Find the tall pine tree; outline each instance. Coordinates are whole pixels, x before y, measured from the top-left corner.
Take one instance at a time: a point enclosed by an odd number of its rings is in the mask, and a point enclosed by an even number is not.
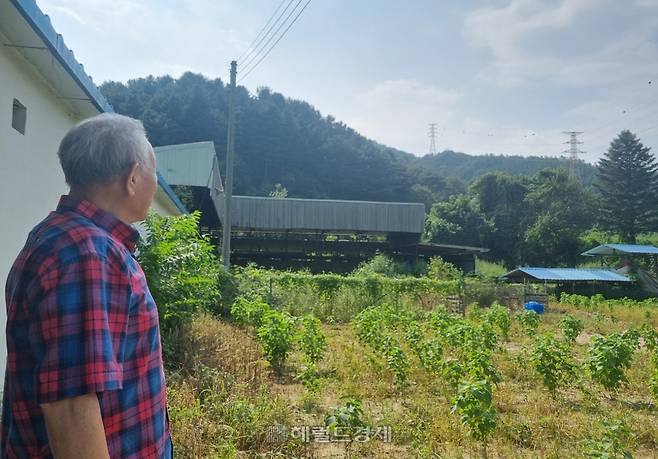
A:
[[[656,230],[658,223],[658,165],[649,147],[645,147],[635,135],[628,130],[624,130],[611,142],[609,150],[599,162],[595,184],[601,199],[599,221],[602,228],[618,233],[624,242],[635,243],[636,235],[642,232]]]

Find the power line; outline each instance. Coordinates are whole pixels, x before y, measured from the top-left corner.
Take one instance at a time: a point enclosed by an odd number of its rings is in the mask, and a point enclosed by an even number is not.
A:
[[[288,4],[286,7],[277,18],[275,22],[270,26],[264,36],[263,33],[270,23],[274,17],[286,0],[282,0],[282,1],[255,38],[250,45],[242,54],[237,60],[241,65],[243,60],[248,58],[260,45],[270,32],[274,26],[278,23],[283,15],[294,1],[295,0],[289,0]],[[261,35],[263,35],[261,39]]]
[[[244,73],[239,81],[244,80],[267,56],[285,35],[292,26],[310,3],[312,0],[307,0],[307,1],[292,21],[279,37],[261,58],[248,70]],[[284,22],[285,23],[290,16],[301,2],[303,0],[300,0],[288,16]]]
[[[430,123],[429,126],[429,133],[430,141],[429,154],[433,154],[432,155],[436,154],[436,140],[437,132],[436,123]]]
[[[270,28],[266,34],[261,40],[257,46],[258,51],[245,62],[240,65],[246,69],[261,56],[267,47],[275,38],[283,26],[285,26],[291,16],[297,9],[303,0],[297,0],[297,2],[280,24],[279,21],[294,2],[296,0],[290,0],[290,1],[277,20]],[[279,26],[270,35],[270,31],[277,25]],[[260,45],[266,37],[267,39],[264,44]]]
[[[279,36],[273,44],[263,54],[263,51],[281,29],[295,12],[303,0],[299,0],[290,12],[279,26],[269,38],[257,54],[255,54],[243,67],[244,74],[240,80],[244,79],[252,70],[256,68],[278,43],[292,26],[310,2],[311,0],[307,1],[298,13]],[[259,56],[261,53],[261,57],[252,66],[252,64]]]

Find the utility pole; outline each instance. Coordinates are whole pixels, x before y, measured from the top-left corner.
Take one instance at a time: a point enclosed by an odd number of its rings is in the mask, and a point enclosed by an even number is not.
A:
[[[237,61],[231,61],[228,112],[226,173],[225,192],[225,199],[223,221],[223,234],[222,253],[224,266],[227,271],[230,267],[231,220],[231,209],[232,193],[233,171],[234,141],[235,107],[235,94],[237,67]]]
[[[583,142],[578,140],[577,136],[584,133],[577,131],[563,131],[563,133],[569,135],[570,137],[568,141],[564,143],[569,145],[569,149],[562,152],[565,153],[569,153],[570,166],[569,169],[570,174],[572,177],[576,177],[576,172],[578,157],[579,154],[583,154],[586,152],[578,149],[578,145],[583,144]]]
[[[436,145],[437,127],[436,123],[430,123],[429,126],[429,132],[430,142],[429,153],[432,154],[436,154]]]

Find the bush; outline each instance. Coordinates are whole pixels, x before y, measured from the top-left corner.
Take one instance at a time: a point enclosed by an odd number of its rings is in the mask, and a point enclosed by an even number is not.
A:
[[[257,330],[257,335],[262,345],[266,359],[277,372],[281,371],[286,358],[293,346],[295,331],[295,322],[293,318],[284,312],[269,310],[264,315],[260,326]]]
[[[569,343],[574,343],[576,339],[580,334],[584,328],[583,324],[581,320],[577,319],[570,315],[564,315],[558,323],[564,337],[564,340]]]
[[[534,311],[526,310],[516,315],[516,319],[523,330],[525,334],[531,337],[536,334],[539,326],[540,320],[540,316]]]
[[[615,390],[622,384],[627,382],[625,372],[631,365],[633,354],[637,345],[637,340],[632,335],[616,333],[612,333],[606,336],[594,336],[591,347],[589,349],[585,364],[592,378],[608,390]]]
[[[362,401],[356,398],[349,396],[342,396],[341,399],[346,404],[343,406],[338,406],[331,409],[326,415],[324,421],[325,425],[329,430],[333,435],[338,427],[347,430],[352,434],[353,434],[360,428],[366,425],[362,418],[363,414]]]
[[[458,280],[463,276],[462,271],[454,265],[445,261],[439,256],[435,256],[430,258],[427,269],[427,277],[436,280]]]
[[[382,352],[386,360],[388,369],[395,375],[394,385],[399,389],[402,389],[407,386],[408,382],[410,365],[403,351],[395,339],[389,335],[386,335],[383,339]]]
[[[601,439],[591,439],[586,441],[584,452],[585,457],[590,458],[627,459],[632,459],[633,455],[627,445],[632,436],[631,432],[628,428],[621,420],[615,419],[605,419],[603,422],[603,431]]]
[[[653,367],[649,382],[649,387],[651,394],[656,402],[658,403],[658,358],[654,357]]]
[[[265,298],[278,309],[285,309],[296,315],[312,313],[321,320],[327,322],[347,322],[355,315],[368,307],[377,305],[385,301],[393,302],[399,307],[405,300],[420,301],[430,301],[459,293],[459,280],[441,281],[425,278],[417,278],[409,276],[388,277],[378,274],[365,275],[311,274],[301,272],[279,271],[257,268],[254,264],[246,267],[236,268],[236,281],[242,295],[257,294]]]
[[[491,279],[482,279],[468,278],[465,280],[464,291],[465,300],[467,304],[476,303],[481,307],[489,307],[501,298],[500,285],[495,281]]]
[[[376,254],[371,260],[362,262],[352,273],[354,275],[367,275],[365,276],[376,274],[382,275],[388,277],[395,277],[399,274],[397,265],[391,258],[383,254]]]
[[[487,312],[485,316],[486,320],[490,323],[498,328],[501,333],[502,337],[506,340],[508,340],[509,334],[509,330],[511,326],[512,320],[508,309],[500,304],[495,303]]]
[[[545,386],[554,395],[558,386],[568,384],[571,380],[575,379],[576,373],[576,368],[572,360],[572,356],[568,347],[564,343],[557,341],[552,335],[543,335],[535,337],[530,357],[530,362],[536,372],[540,375]]]
[[[164,333],[176,329],[184,323],[189,323],[195,314],[201,310],[217,313],[217,306],[221,296],[219,286],[220,273],[223,269],[212,245],[208,237],[198,232],[199,211],[186,215],[171,217],[163,217],[151,212],[144,223],[147,236],[138,243],[137,258],[146,276],[150,290],[157,305],[160,316],[160,323]]]
[[[302,366],[297,376],[303,386],[306,387],[311,394],[314,394],[318,392],[320,388],[320,383],[319,379],[317,375],[317,369],[316,364],[310,361],[306,361]]]
[[[268,312],[273,309],[257,295],[250,298],[244,297],[240,297],[235,300],[231,308],[231,315],[238,324],[245,326],[251,326],[256,328],[260,327],[264,316]]]
[[[426,263],[422,260],[411,263],[404,261],[396,261],[384,254],[378,254],[368,261],[361,262],[357,268],[353,270],[351,274],[357,276],[365,276],[380,275],[391,278],[409,276],[419,276],[424,274],[427,269]]]
[[[468,428],[472,438],[486,443],[488,436],[495,428],[497,424],[497,417],[496,413],[492,407],[492,388],[490,383],[481,379],[480,381],[469,381],[459,384],[458,393],[453,402],[452,411],[460,413],[460,420],[461,424]]]
[[[300,348],[304,353],[308,361],[314,364],[318,363],[322,358],[327,346],[326,338],[320,327],[320,321],[312,315],[309,315],[303,318],[301,332],[299,338]]]
[[[501,277],[507,273],[508,271],[503,264],[476,258],[475,267],[475,271],[476,275],[486,278],[496,279]]]

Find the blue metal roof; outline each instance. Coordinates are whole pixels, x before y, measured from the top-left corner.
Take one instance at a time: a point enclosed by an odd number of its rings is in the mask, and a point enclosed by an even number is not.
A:
[[[522,267],[520,267],[502,276],[506,278],[511,277],[527,277],[523,274],[539,280],[554,281],[588,281],[611,282],[633,282],[630,278],[606,269],[587,269],[565,268]]]
[[[87,75],[82,64],[78,63],[74,56],[73,52],[66,46],[61,35],[56,32],[52,25],[49,17],[40,10],[35,0],[10,0],[13,5],[41,38],[48,49],[70,75],[79,86],[87,95],[94,106],[101,112],[113,112],[114,110],[93,82],[91,78]]]
[[[609,255],[622,255],[626,254],[647,255],[658,255],[658,247],[650,245],[619,244],[618,244],[603,244],[580,254],[586,256],[594,256],[598,255],[602,256]]]

